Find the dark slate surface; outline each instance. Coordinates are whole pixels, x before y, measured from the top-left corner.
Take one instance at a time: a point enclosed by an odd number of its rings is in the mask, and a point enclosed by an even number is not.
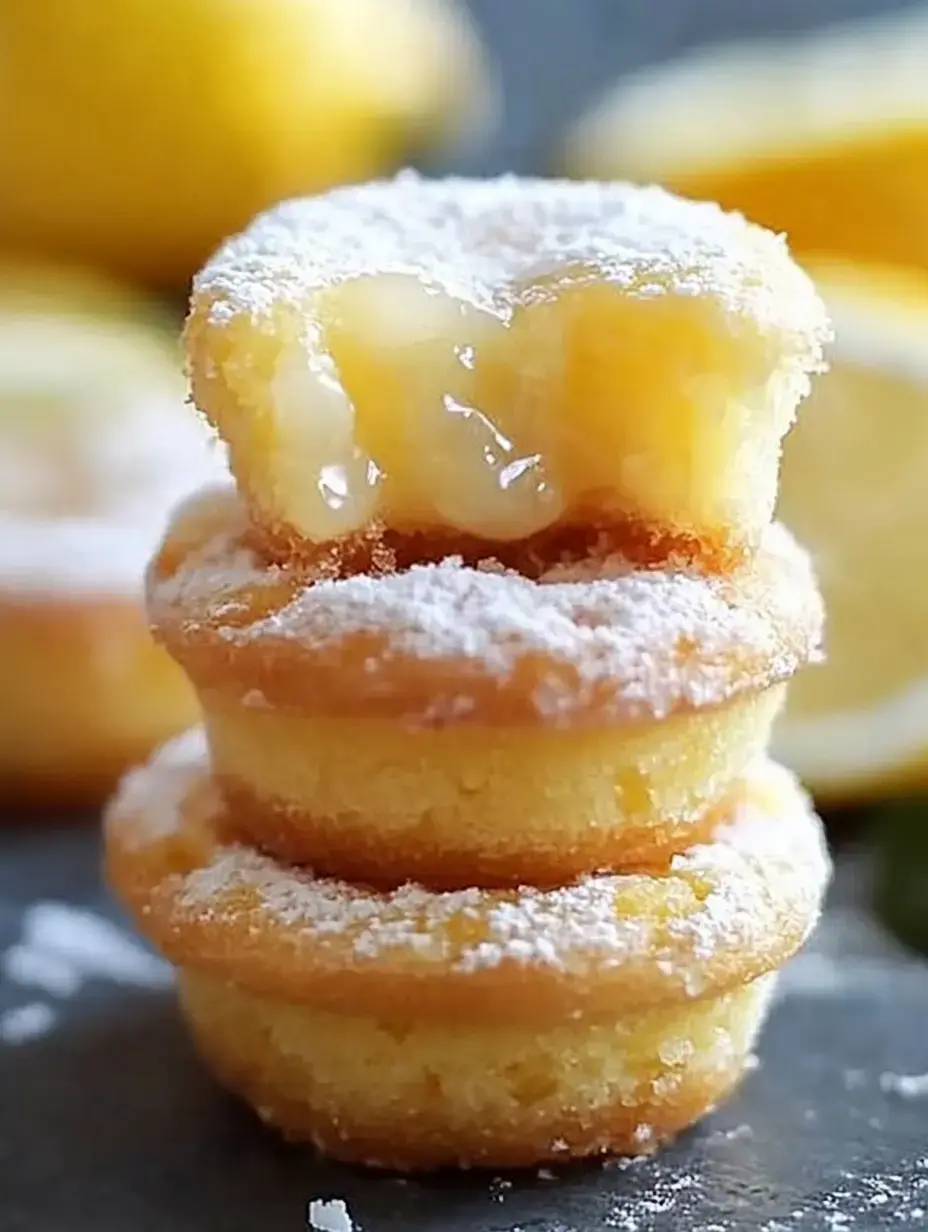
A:
[[[202,1076],[176,1019],[162,970],[101,921],[122,921],[100,885],[94,824],[61,826],[33,824],[0,828],[0,1232],[281,1232],[304,1229],[310,1200],[339,1196],[364,1232],[777,1232],[928,1228],[928,1086],[912,1079],[928,1073],[928,967],[895,948],[866,916],[866,882],[856,861],[845,866],[825,924],[811,950],[791,968],[760,1050],[760,1064],[731,1104],[654,1161],[576,1168],[544,1177],[463,1177],[422,1184],[375,1177],[325,1164],[281,1144]],[[499,60],[508,96],[506,123],[491,148],[468,158],[464,171],[536,170],[547,165],[554,136],[617,71],[719,35],[792,28],[896,5],[860,0],[473,0],[473,7]]]
[[[844,860],[825,923],[807,953],[792,964],[760,1050],[759,1064],[733,1102],[655,1160],[573,1167],[550,1175],[477,1176],[409,1183],[323,1163],[301,1150],[285,1147],[246,1111],[213,1087],[193,1058],[156,964],[100,928],[105,918],[122,923],[97,883],[98,849],[92,828],[38,831],[22,828],[5,835],[0,873],[0,1144],[0,1228],[5,1232],[280,1232],[304,1229],[309,1201],[339,1196],[364,1232],[579,1232],[611,1228],[632,1232],[827,1232],[837,1229],[928,1228],[928,966],[895,947],[860,907],[868,892],[859,861]],[[52,1018],[33,1039],[2,1042],[10,1012],[28,1005],[46,1005]],[[34,957],[30,968],[17,961],[24,949]],[[37,950],[47,957],[44,967],[34,966]]]

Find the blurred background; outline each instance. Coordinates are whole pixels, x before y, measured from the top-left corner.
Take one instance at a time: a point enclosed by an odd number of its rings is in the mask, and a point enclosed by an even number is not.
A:
[[[781,514],[814,553],[830,611],[828,664],[801,677],[778,733],[777,751],[812,788],[835,833],[864,833],[879,853],[878,902],[904,939],[928,950],[928,621],[928,5],[856,0],[660,0],[283,0],[0,0],[0,732],[0,792],[9,816],[84,808],[98,803],[122,768],[194,718],[186,683],[149,640],[140,604],[141,575],[171,503],[224,467],[187,405],[177,341],[190,278],[220,240],[274,200],[417,165],[428,171],[547,173],[660,182],[686,195],[716,199],[787,235],[832,309],[837,331],[830,372],[818,384],[785,448]]]

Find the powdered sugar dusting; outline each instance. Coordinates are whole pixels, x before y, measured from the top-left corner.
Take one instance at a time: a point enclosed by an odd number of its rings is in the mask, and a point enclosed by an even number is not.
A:
[[[515,574],[495,574],[464,568],[454,559],[433,566],[420,566],[386,579],[358,576],[335,582],[323,582],[300,595],[274,617],[275,630],[313,646],[354,633],[387,631],[391,650],[415,658],[477,660],[499,676],[511,675],[519,658],[540,653],[575,666],[591,684],[600,678],[627,680],[627,699],[654,704],[661,713],[682,697],[696,704],[708,704],[727,686],[730,669],[723,660],[739,648],[762,658],[769,669],[784,651],[768,608],[741,601],[732,586],[680,571],[639,571],[588,582],[545,580],[540,585]],[[697,646],[701,670],[689,673],[680,667],[680,641]]]
[[[15,1045],[24,1044],[47,1033],[55,1024],[56,1014],[51,1006],[40,1002],[30,1002],[0,1014],[0,1043]]]
[[[188,525],[197,528],[202,520],[210,522],[219,517],[222,527],[192,548],[176,572],[165,576],[152,576],[149,588],[149,610],[156,624],[177,608],[196,624],[199,610],[208,609],[210,617],[221,620],[223,616],[247,610],[247,592],[276,582],[282,573],[280,567],[264,563],[243,541],[248,529],[248,515],[232,484],[206,486],[186,498],[175,510],[167,536],[172,542],[183,536]]]
[[[182,805],[194,784],[202,778],[204,765],[208,756],[206,734],[201,726],[180,734],[160,748],[150,762],[130,771],[124,776],[117,793],[120,808],[136,817],[136,834],[139,842],[150,842],[175,831]]]
[[[461,678],[457,706],[468,714],[467,673],[510,681],[522,663],[542,657],[552,666],[531,697],[535,710],[556,721],[589,704],[591,695],[605,685],[610,704],[627,712],[661,717],[683,703],[698,706],[719,703],[737,691],[762,687],[788,677],[818,650],[823,620],[822,605],[806,555],[781,526],[768,528],[760,553],[731,577],[710,577],[688,570],[632,570],[627,562],[612,560],[598,579],[586,580],[559,568],[535,582],[516,573],[472,569],[453,558],[384,576],[360,575],[302,585],[281,608],[248,620],[227,621],[228,614],[254,610],[253,591],[280,579],[280,569],[264,565],[241,544],[241,516],[189,553],[173,575],[151,579],[149,611],[155,623],[194,632],[208,624],[235,646],[284,644],[311,656],[363,633],[373,636],[381,649],[368,663],[369,687],[380,690],[379,673],[398,657],[457,664]]]
[[[730,312],[783,332],[798,368],[817,367],[828,331],[824,310],[808,278],[791,262],[784,240],[712,205],[682,200],[656,187],[503,177],[496,180],[423,180],[409,171],[392,180],[336,190],[319,197],[285,203],[258,217],[245,233],[226,243],[195,280],[194,303],[205,298],[210,321],[220,326],[243,315],[259,322],[284,303],[306,314],[307,339],[313,334],[311,296],[320,289],[370,274],[408,275],[505,319],[521,304],[546,295],[551,285],[602,279],[639,298],[667,295],[712,298]]]
[[[202,865],[171,883],[175,917],[208,925],[239,921],[249,909],[266,919],[311,940],[321,954],[331,942],[360,964],[400,955],[470,973],[504,964],[554,970],[613,967],[646,960],[672,985],[693,996],[703,990],[687,984],[687,972],[722,947],[769,949],[771,932],[787,922],[805,932],[813,925],[829,873],[820,827],[789,773],[764,762],[753,770],[749,788],[733,822],[719,831],[716,840],[675,858],[670,874],[658,880],[648,874],[596,875],[550,891],[527,887],[514,891],[463,890],[436,894],[412,883],[386,894],[278,864],[250,847],[217,845]],[[108,820],[120,844],[128,850],[147,841],[149,832],[140,780],[136,780],[133,812],[118,798]],[[757,791],[778,793],[776,825]],[[148,779],[156,813],[165,801],[154,772]],[[254,907],[243,907],[242,890]]]
[[[854,1174],[844,1171],[834,1188],[810,1195],[790,1209],[786,1197],[771,1191],[771,1205],[782,1209],[770,1219],[757,1214],[754,1205],[745,1209],[718,1206],[719,1163],[709,1152],[694,1165],[681,1170],[681,1161],[673,1155],[612,1161],[606,1166],[615,1171],[647,1170],[647,1189],[625,1196],[618,1192],[601,1226],[621,1232],[655,1232],[659,1229],[685,1229],[689,1232],[738,1232],[749,1227],[755,1232],[864,1232],[897,1227],[924,1228],[928,1222],[928,1158],[903,1162],[897,1169]],[[764,1192],[758,1200],[769,1209]]]
[[[880,1087],[884,1092],[895,1094],[904,1099],[917,1099],[928,1098],[928,1073],[912,1074],[899,1074],[891,1072],[885,1072],[880,1075]]]

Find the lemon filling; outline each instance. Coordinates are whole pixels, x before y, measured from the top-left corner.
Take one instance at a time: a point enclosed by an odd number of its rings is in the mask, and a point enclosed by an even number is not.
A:
[[[634,300],[605,285],[525,286],[517,309],[494,313],[399,274],[353,280],[321,295],[317,304],[325,352],[310,363],[300,342],[282,347],[273,367],[263,416],[244,416],[227,429],[234,457],[250,471],[258,501],[306,538],[321,542],[360,530],[375,518],[401,531],[446,528],[491,540],[521,539],[561,522],[636,518],[688,534],[738,521],[755,500],[770,512],[782,424],[796,400],[796,389],[767,380],[761,338],[734,336],[710,304],[671,298]]]

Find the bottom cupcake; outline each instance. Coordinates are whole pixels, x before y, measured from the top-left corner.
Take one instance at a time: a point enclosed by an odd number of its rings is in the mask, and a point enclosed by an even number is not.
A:
[[[335,1158],[406,1170],[478,1165],[500,1168],[602,1153],[641,1153],[695,1122],[732,1089],[745,1069],[780,966],[799,948],[817,918],[829,870],[818,821],[791,775],[764,761],[745,778],[713,840],[672,859],[664,870],[588,877],[557,889],[430,891],[412,884],[387,893],[320,878],[224,840],[224,806],[212,782],[202,733],[196,731],[167,746],[148,766],[128,776],[107,814],[107,848],[110,879],[146,933],[178,967],[181,1003],[204,1059],[218,1076],[289,1137],[313,1142]]]

